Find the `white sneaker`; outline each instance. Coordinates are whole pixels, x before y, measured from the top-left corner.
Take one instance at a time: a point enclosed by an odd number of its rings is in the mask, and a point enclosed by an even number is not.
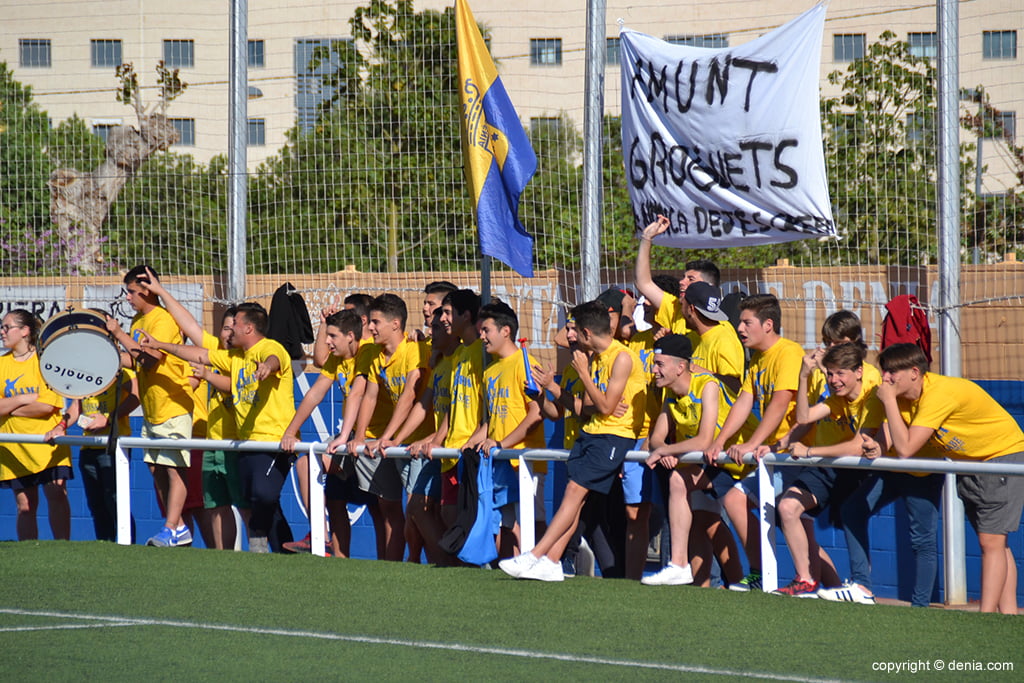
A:
[[[838,602],[851,602],[859,604],[876,604],[875,597],[859,584],[853,582],[848,580],[844,582],[842,586],[835,588],[823,588],[819,590],[817,594],[819,599]]]
[[[530,552],[525,552],[515,557],[502,560],[498,563],[500,569],[513,578],[520,578],[524,572],[531,568],[538,562],[538,558]]]
[[[680,585],[691,584],[693,581],[691,566],[681,567],[672,563],[670,563],[655,574],[643,577],[640,582],[645,585]]]
[[[547,582],[560,582],[564,581],[564,575],[561,564],[553,561],[546,556],[543,556],[534,563],[533,566],[521,574],[518,578],[542,581]]]

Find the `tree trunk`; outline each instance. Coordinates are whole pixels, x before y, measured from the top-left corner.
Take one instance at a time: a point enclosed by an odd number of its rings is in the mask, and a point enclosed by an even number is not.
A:
[[[56,226],[62,244],[61,257],[68,274],[87,275],[100,273],[103,262],[101,229],[119,192],[150,156],[157,151],[166,150],[180,138],[177,130],[165,116],[156,114],[141,117],[139,131],[127,125],[111,129],[107,139],[104,162],[90,172],[81,172],[72,168],[57,169],[52,173],[48,182],[51,193],[51,219]]]

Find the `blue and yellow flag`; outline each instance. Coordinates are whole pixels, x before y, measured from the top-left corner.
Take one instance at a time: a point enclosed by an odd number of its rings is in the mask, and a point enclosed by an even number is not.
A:
[[[533,277],[533,239],[518,220],[518,206],[521,193],[535,172],[537,165],[536,156],[497,72],[474,18],[465,0],[456,0],[456,16],[458,55],[458,71],[462,116],[461,134],[466,178],[475,207],[482,253],[500,260],[525,277]]]

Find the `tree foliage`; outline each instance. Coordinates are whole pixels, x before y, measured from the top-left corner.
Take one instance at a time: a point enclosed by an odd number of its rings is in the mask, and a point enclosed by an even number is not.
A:
[[[836,221],[843,238],[839,251],[844,262],[856,264],[885,264],[918,265],[934,262],[937,251],[936,227],[937,79],[934,61],[911,53],[909,44],[886,30],[877,42],[869,45],[864,58],[852,61],[845,72],[836,71],[828,75],[829,82],[841,88],[841,94],[824,100],[822,104],[829,186]]]
[[[315,53],[313,64],[330,96],[313,127],[292,127],[285,145],[250,177],[248,261],[253,271],[276,273],[340,269],[352,263],[365,272],[477,267],[477,237],[463,176],[460,144],[455,21],[452,9],[414,12],[411,0],[371,0],[355,10],[350,23],[352,40],[337,41]],[[912,55],[907,44],[886,33],[844,71],[828,76],[840,92],[821,104],[830,193],[842,239],[839,245],[805,241],[753,248],[714,250],[655,249],[653,267],[677,270],[685,260],[708,257],[724,267],[759,267],[787,257],[795,264],[869,264],[918,265],[935,259],[936,79],[933,61]],[[108,264],[131,264],[145,259],[164,272],[206,273],[223,271],[227,249],[227,170],[222,156],[204,165],[183,154],[156,153],[125,187],[109,212],[103,249]],[[63,238],[52,229],[47,180],[56,167],[95,168],[104,158],[104,145],[77,117],[51,128],[45,112],[32,102],[31,89],[15,81],[6,64],[0,65],[0,265],[11,275],[59,272]],[[538,170],[521,199],[520,217],[535,239],[537,267],[579,268],[582,176],[582,140],[576,123],[564,115],[534,126],[529,134],[538,158]],[[636,248],[617,118],[608,117],[604,124],[602,265],[617,271],[631,270]],[[963,189],[968,238],[990,254],[1024,241],[1024,150],[1009,142],[1019,181],[1005,198],[974,197],[968,183]],[[965,116],[962,125],[979,136],[998,136],[996,113],[979,87],[981,114]],[[129,69],[121,74],[120,100],[139,108],[137,80]],[[184,88],[176,74],[165,69],[162,82],[168,102]],[[965,178],[974,177],[969,145],[961,150]]]
[[[457,54],[454,10],[414,12],[411,0],[372,0],[368,5],[357,8],[349,24],[353,41],[336,41],[315,53],[313,68],[329,64],[333,68],[322,78],[332,96],[316,125],[308,131],[293,127],[284,148],[259,169],[250,200],[254,241],[266,241],[290,226],[308,243],[273,247],[278,258],[267,260],[256,254],[253,261],[286,271],[308,264],[308,244],[332,245],[327,261],[335,268],[354,263],[361,270],[410,270],[428,267],[453,267],[477,261],[471,208],[463,184],[459,128],[460,107],[456,89]]]

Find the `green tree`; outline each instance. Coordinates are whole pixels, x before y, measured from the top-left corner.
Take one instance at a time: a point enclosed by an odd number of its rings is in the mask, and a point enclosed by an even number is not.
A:
[[[69,241],[52,228],[50,214],[50,192],[47,183],[53,170],[63,164],[92,162],[103,157],[103,144],[76,115],[52,128],[47,113],[34,102],[31,89],[17,81],[5,62],[0,62],[0,268],[4,273],[16,275],[49,275],[65,273],[63,258],[68,252]]]
[[[966,178],[986,171],[986,165],[979,169],[971,156],[981,144],[987,149],[1000,144],[1005,145],[1015,181],[1003,194],[977,196],[969,183],[964,202],[966,245],[980,253],[982,262],[1001,259],[1006,252],[1015,250],[1020,256],[1024,242],[1024,148],[1015,144],[1013,130],[1004,129],[1002,113],[992,105],[989,95],[982,85],[961,92],[961,98],[978,104],[977,110],[970,109],[962,116],[961,124],[973,132],[977,142],[966,147],[968,153]]]
[[[47,154],[50,138],[50,126],[47,115],[33,100],[31,88],[17,81],[5,62],[0,62],[0,219],[5,238],[13,232],[18,233],[26,229],[44,229],[49,223],[49,192],[46,181],[52,168],[52,162]]]
[[[841,94],[822,101],[827,170],[835,218],[842,235],[841,246],[819,262],[841,262],[856,264],[920,265],[934,261],[937,253],[935,195],[937,139],[937,79],[934,61],[911,53],[909,44],[888,31],[868,47],[864,58],[852,61],[846,71],[830,73],[829,82],[842,88]]]
[[[250,201],[254,244],[268,244],[268,253],[253,253],[253,261],[269,269],[308,268],[308,244],[331,244],[323,269],[334,269],[350,263],[369,271],[474,266],[477,260],[471,208],[464,186],[459,130],[460,107],[456,90],[457,56],[454,10],[414,12],[411,0],[376,0],[357,8],[349,23],[353,40],[336,41],[328,48],[316,51],[312,65],[315,70],[330,65],[322,84],[333,93],[315,126],[306,132],[297,127],[289,132],[287,145],[261,168]],[[295,236],[289,245],[271,244],[286,227]]]
[[[105,229],[106,241],[104,251],[111,263],[126,267],[145,262],[151,264],[161,273],[210,274],[226,272],[227,236],[227,163],[223,156],[214,157],[207,166],[195,161],[191,156],[167,152],[159,152],[151,156],[125,186],[111,208]]]

